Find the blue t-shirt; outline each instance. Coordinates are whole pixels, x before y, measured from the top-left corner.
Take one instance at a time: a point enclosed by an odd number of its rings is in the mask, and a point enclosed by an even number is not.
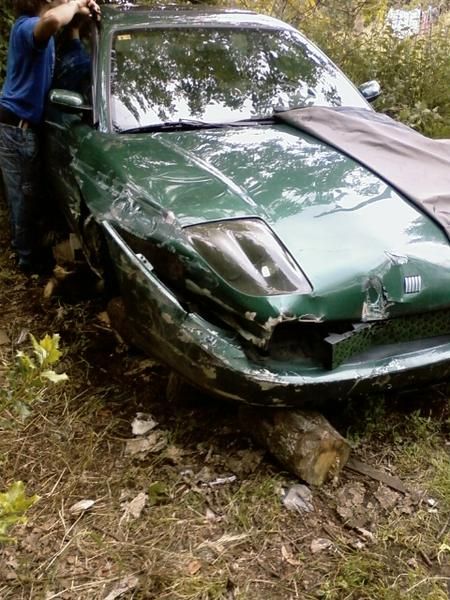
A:
[[[39,17],[20,16],[16,21],[11,31],[8,53],[7,72],[5,81],[0,99],[0,105],[11,111],[19,117],[38,125],[43,119],[45,101],[51,85],[55,59],[55,45],[52,37],[45,46],[38,45],[34,38],[33,32]]]

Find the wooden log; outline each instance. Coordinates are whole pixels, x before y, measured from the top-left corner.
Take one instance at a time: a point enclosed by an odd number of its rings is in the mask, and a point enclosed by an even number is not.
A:
[[[257,443],[264,447],[283,465],[291,472],[309,484],[321,486],[329,477],[337,475],[345,465],[350,455],[350,446],[346,439],[340,435],[320,413],[290,409],[260,409],[252,407],[242,407],[240,411],[240,420],[242,428],[255,439]]]

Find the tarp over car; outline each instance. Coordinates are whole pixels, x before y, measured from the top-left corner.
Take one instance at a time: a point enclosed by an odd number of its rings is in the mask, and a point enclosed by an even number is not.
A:
[[[309,134],[346,154],[375,173],[438,223],[450,239],[450,140],[437,140],[428,138],[409,127],[394,120],[387,116],[368,109],[344,107],[331,108],[327,107],[308,107],[277,113],[276,118]]]

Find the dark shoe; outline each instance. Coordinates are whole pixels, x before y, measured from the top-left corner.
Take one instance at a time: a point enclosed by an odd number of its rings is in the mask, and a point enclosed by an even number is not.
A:
[[[21,272],[25,274],[30,276],[35,274],[38,275],[42,275],[51,273],[53,268],[54,264],[47,261],[27,259],[23,258],[19,258],[18,263],[18,267]]]
[[[19,270],[23,273],[27,275],[31,275],[36,272],[34,269],[34,263],[30,260],[22,258],[19,258],[17,265]]]

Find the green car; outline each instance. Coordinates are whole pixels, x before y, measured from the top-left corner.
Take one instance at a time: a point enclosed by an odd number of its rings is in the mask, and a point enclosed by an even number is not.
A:
[[[450,370],[450,246],[442,229],[383,179],[344,152],[276,118],[277,114],[298,107],[349,107],[374,112],[368,102],[379,93],[375,81],[356,88],[322,52],[291,26],[272,18],[247,11],[198,7],[147,8],[124,4],[103,6],[101,23],[91,29],[85,41],[91,55],[91,80],[88,89],[52,89],[45,129],[49,173],[68,223],[79,238],[93,270],[116,281],[136,343],[191,383],[219,397],[267,406],[296,406],[322,400],[410,386],[445,378]]]

